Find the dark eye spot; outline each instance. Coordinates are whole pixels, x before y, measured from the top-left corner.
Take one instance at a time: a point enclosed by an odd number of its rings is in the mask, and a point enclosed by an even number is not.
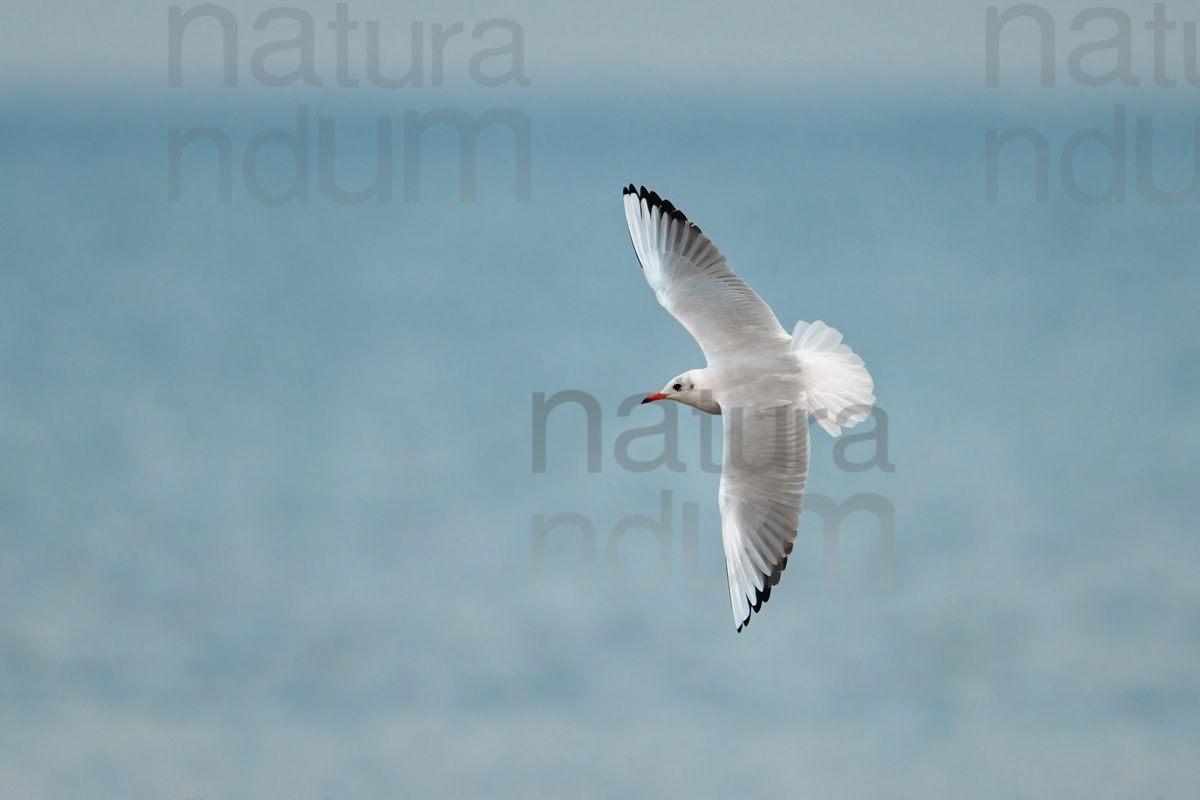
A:
[[[677,383],[672,386],[675,391],[679,391],[682,387],[680,383]]]

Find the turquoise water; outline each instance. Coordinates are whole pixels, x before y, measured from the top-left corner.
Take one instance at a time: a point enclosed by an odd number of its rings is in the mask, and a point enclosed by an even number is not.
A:
[[[530,129],[530,202],[514,200],[513,137],[500,129],[481,135],[476,201],[458,199],[458,149],[451,135],[427,134],[419,202],[404,202],[403,103],[370,96],[356,104],[311,105],[310,199],[271,207],[250,195],[240,162],[254,134],[295,125],[295,104],[16,101],[1,130],[0,253],[0,783],[8,797],[292,798],[722,796],[953,798],[1180,798],[1195,795],[1200,636],[1196,483],[1200,384],[1196,204],[1158,205],[1136,195],[1132,137],[1127,199],[1092,207],[1071,200],[1057,167],[1071,134],[1112,124],[1112,103],[1007,107],[875,97],[783,107],[753,99],[654,106],[603,96],[515,103]],[[660,191],[698,222],[786,324],[819,318],[839,328],[872,370],[887,430],[844,451],[849,461],[891,464],[852,472],[817,430],[809,492],[840,504],[863,492],[880,496],[895,512],[895,587],[881,587],[877,521],[860,512],[842,526],[839,586],[826,586],[822,519],[809,513],[784,580],[747,631],[735,635],[720,578],[715,476],[702,468],[699,419],[678,414],[680,472],[623,470],[617,436],[663,419],[650,407],[619,414],[620,402],[702,362],[698,347],[654,301],[627,242],[619,189],[631,181]],[[338,180],[362,188],[374,177],[376,117],[394,120],[394,201],[334,204],[317,189],[316,117],[323,114],[339,126]],[[1036,203],[1029,155],[1015,146],[1002,156],[998,202],[986,202],[986,130],[1035,125],[1050,141],[1049,202]],[[547,426],[547,471],[532,468],[534,393],[590,392],[601,410],[600,471],[588,472],[583,411],[555,410]],[[187,150],[179,202],[168,200],[170,129],[219,127],[233,151],[232,202],[218,202],[211,150]],[[1192,165],[1190,110],[1146,104],[1128,111],[1155,119],[1163,185],[1182,186]],[[607,556],[616,526],[632,514],[659,518],[661,492],[671,492],[671,562],[649,590],[631,592],[618,577],[655,577],[660,548],[645,530],[621,537],[616,574]],[[550,534],[541,578],[534,572],[534,517],[579,513],[596,529],[595,585],[570,527]],[[1105,150],[1079,150],[1078,183],[1098,193],[1108,178]],[[256,175],[273,192],[293,177],[286,151],[265,149]],[[684,566],[686,504],[696,508],[697,569]],[[497,104],[486,97],[438,98],[475,115]],[[662,439],[631,444],[632,457],[653,459]]]

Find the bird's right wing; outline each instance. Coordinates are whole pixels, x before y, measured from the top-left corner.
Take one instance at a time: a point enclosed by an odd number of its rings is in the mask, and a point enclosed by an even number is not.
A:
[[[659,301],[696,339],[709,362],[723,355],[743,356],[771,352],[787,352],[789,337],[765,302],[727,267],[726,259],[703,233],[669,202],[642,187],[640,192],[631,185],[623,191],[627,222],[633,245],[647,280]]]
[[[804,397],[795,402],[768,406],[731,407],[723,409],[724,453],[719,499],[730,598],[738,632],[748,623],[752,612],[757,612],[781,577],[796,538],[809,461],[809,437]]]

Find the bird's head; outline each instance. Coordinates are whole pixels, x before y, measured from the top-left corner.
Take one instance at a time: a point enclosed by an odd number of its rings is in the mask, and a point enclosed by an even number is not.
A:
[[[649,395],[643,400],[642,404],[664,399],[668,399],[697,408],[708,413],[720,414],[720,406],[713,400],[711,391],[704,382],[703,370],[692,370],[675,377],[659,392]]]

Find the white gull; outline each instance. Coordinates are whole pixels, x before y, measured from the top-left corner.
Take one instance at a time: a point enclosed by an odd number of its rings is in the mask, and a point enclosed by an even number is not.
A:
[[[790,337],[765,302],[728,268],[725,258],[693,222],[655,193],[629,185],[624,191],[626,217],[634,249],[658,301],[691,333],[703,351],[708,366],[681,373],[642,403],[668,399],[723,417],[724,451],[719,500],[730,599],[738,632],[767,600],[779,581],[796,538],[809,462],[808,415],[833,436],[867,418],[875,401],[873,381],[863,363],[842,340],[842,334],[821,322],[798,322]]]

